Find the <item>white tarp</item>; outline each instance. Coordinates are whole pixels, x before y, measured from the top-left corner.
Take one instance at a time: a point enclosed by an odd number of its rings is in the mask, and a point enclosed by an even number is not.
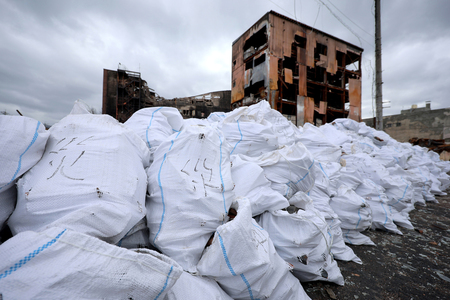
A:
[[[218,227],[211,245],[206,248],[197,266],[200,274],[214,278],[228,295],[235,299],[309,299],[298,280],[290,273],[290,267],[277,253],[268,233],[252,219],[249,200],[245,198],[237,198],[233,205],[237,212],[237,216],[232,220]]]
[[[44,154],[41,160],[18,181],[18,199],[16,208],[8,222],[13,234],[28,230],[38,231],[48,226],[60,226],[90,235],[115,244],[140,220],[145,216],[145,201],[147,177],[144,169],[148,166],[150,154],[144,142],[133,132],[108,115],[95,115],[84,113],[80,103],[76,103],[73,112],[83,112],[79,114],[70,114],[49,129],[49,136]]]
[[[30,231],[23,232],[11,238],[0,246],[1,257],[0,262],[0,295],[5,299],[162,299],[181,275],[182,270],[180,266],[170,258],[156,252],[146,249],[141,249],[137,252],[114,246],[92,237],[68,229],[53,227],[39,233]]]
[[[208,240],[217,227],[228,219],[228,210],[234,198],[230,159],[230,146],[215,126],[189,125],[183,127],[179,133],[172,136],[172,140],[167,140],[161,143],[154,153],[154,161],[147,171],[148,176],[147,223],[150,230],[150,242],[165,254],[177,261],[186,271],[195,272],[195,267]]]

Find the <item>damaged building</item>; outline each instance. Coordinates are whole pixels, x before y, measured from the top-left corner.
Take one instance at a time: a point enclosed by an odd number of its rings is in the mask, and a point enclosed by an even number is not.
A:
[[[450,108],[437,109],[431,110],[431,102],[426,102],[425,107],[419,107],[415,104],[410,107],[412,108],[401,110],[401,114],[386,116],[383,117],[384,131],[392,137],[400,142],[409,142],[413,139],[441,140],[446,143],[450,143]],[[374,119],[372,118],[362,120],[367,124],[367,125],[373,127],[374,123]]]
[[[306,122],[320,125],[338,118],[350,118],[357,121],[361,121],[361,61],[363,49],[323,32],[274,12],[270,11],[266,14],[234,42],[232,48],[232,78],[231,101],[232,108],[250,105],[264,99],[268,101],[274,109],[278,110],[296,125],[302,125]]]
[[[174,107],[178,109],[184,118],[206,118],[211,112],[220,111],[226,112],[230,111],[231,90],[212,92],[190,97],[167,99],[161,97],[152,89],[148,85],[146,81],[141,78],[140,72],[129,71],[121,69],[113,70],[104,69],[103,76],[103,94],[102,113],[107,114],[115,118],[121,122],[125,122],[133,113],[142,108],[150,107],[165,106]]]

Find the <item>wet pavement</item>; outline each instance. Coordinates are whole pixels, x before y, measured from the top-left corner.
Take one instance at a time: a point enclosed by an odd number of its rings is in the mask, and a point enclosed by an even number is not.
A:
[[[311,299],[377,299],[450,299],[450,195],[446,196],[435,196],[439,203],[427,203],[426,207],[417,206],[410,214],[411,222],[414,226],[414,231],[398,227],[403,232],[403,236],[380,231],[373,231],[363,232],[378,246],[350,246],[363,262],[362,266],[352,262],[337,261],[345,280],[345,285],[341,286],[324,282],[303,283],[303,286]],[[446,194],[450,194],[449,189]]]

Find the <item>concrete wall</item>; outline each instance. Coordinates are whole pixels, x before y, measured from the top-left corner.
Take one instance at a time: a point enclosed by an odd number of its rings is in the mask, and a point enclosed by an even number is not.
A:
[[[392,137],[400,142],[408,142],[410,138],[417,137],[417,138],[436,139],[445,139],[447,143],[450,142],[450,108],[431,110],[430,106],[428,103],[426,107],[417,108],[413,108],[401,111],[400,115],[385,116],[383,119],[384,127],[384,131]],[[365,119],[364,122],[369,126],[374,127],[373,119]]]

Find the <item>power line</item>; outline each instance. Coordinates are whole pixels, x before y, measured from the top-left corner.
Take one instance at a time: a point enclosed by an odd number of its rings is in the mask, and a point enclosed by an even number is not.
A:
[[[332,0],[328,0],[332,6],[336,8],[340,13],[356,26],[362,30],[362,31],[366,33],[372,37],[374,37],[374,35],[368,32],[361,27],[353,21],[348,17],[337,7],[330,1]]]
[[[271,0],[267,0],[270,2],[274,4],[287,13],[291,16],[293,16],[295,19],[295,16],[290,12],[285,9],[276,3]]]
[[[359,41],[361,46],[362,46],[362,44],[361,40],[363,40],[371,45],[371,43],[366,40],[358,35],[358,34],[351,29],[347,24],[343,22],[343,20],[336,15],[331,9],[328,5],[327,5],[321,0],[316,0],[326,7],[335,18],[345,27],[358,38]]]

